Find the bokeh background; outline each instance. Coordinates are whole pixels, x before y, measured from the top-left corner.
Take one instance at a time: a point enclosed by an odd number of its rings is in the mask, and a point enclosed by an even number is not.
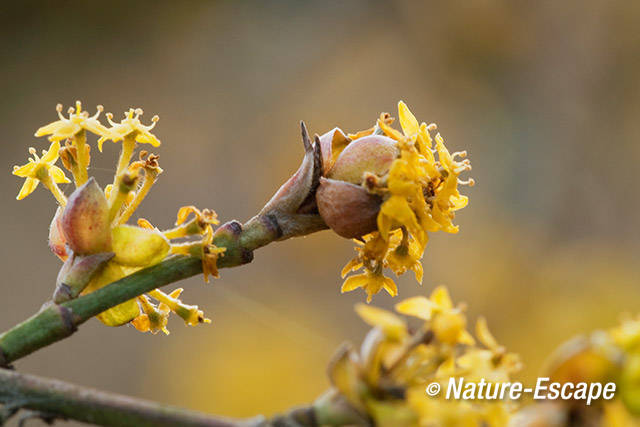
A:
[[[90,112],[97,103],[119,116],[128,106],[143,107],[147,118],[158,113],[161,164],[165,171],[140,213],[157,225],[172,225],[178,207],[189,204],[216,209],[222,220],[250,218],[299,164],[302,154],[297,121],[304,119],[312,132],[322,133],[337,125],[350,132],[371,126],[381,110],[394,113],[397,100],[404,99],[420,120],[437,123],[451,150],[468,149],[477,186],[467,190],[471,203],[456,218],[462,229],[458,235],[433,235],[424,258],[425,280],[421,288],[409,277],[399,280],[401,298],[430,292],[436,284],[446,283],[455,299],[468,302],[471,318],[484,314],[498,339],[525,359],[524,379],[536,377],[551,349],[575,334],[615,324],[622,312],[640,312],[640,203],[637,166],[640,156],[640,30],[640,3],[626,0],[538,1],[481,0],[442,2],[379,1],[265,2],[4,2],[0,7],[0,101],[1,157],[6,172],[0,175],[0,269],[0,329],[7,329],[36,311],[51,294],[59,263],[46,246],[47,228],[55,207],[51,195],[40,190],[22,202],[14,201],[21,181],[10,174],[12,165],[24,163],[28,146],[44,148],[47,143],[32,136],[36,128],[55,119],[55,103],[71,104],[80,98]],[[109,328],[92,319],[72,337],[17,362],[18,369],[122,393],[229,416],[269,415],[312,400],[326,388],[325,366],[335,348],[345,339],[358,344],[367,329],[351,309],[364,293],[339,294],[339,270],[353,255],[352,243],[327,231],[261,248],[250,266],[222,271],[222,278],[205,287],[200,277],[183,282],[185,301],[199,303],[214,323],[189,329],[175,318],[170,324],[171,336],[141,334],[129,327]],[[94,175],[105,185],[113,172],[118,146],[107,142],[104,155],[93,155]],[[380,293],[373,302],[390,308],[396,300]]]

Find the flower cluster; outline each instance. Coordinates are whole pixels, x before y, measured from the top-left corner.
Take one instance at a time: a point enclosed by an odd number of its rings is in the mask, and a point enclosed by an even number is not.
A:
[[[497,400],[476,401],[427,396],[425,389],[427,384],[441,382],[443,390],[450,377],[463,377],[468,381],[478,381],[482,378],[491,383],[507,382],[520,367],[519,357],[499,345],[489,331],[484,319],[479,319],[476,325],[477,344],[467,329],[467,321],[463,306],[454,306],[445,287],[437,287],[429,297],[414,297],[397,304],[396,309],[399,313],[420,319],[423,323],[416,331],[409,328],[406,320],[392,312],[364,304],[356,305],[356,311],[363,320],[373,327],[364,340],[359,353],[346,346],[339,351],[330,365],[329,374],[333,386],[352,408],[365,419],[373,419],[375,425],[405,426],[476,425],[502,426],[506,424],[514,409],[512,402]]]
[[[333,230],[344,237],[356,239],[358,255],[346,265],[342,272],[343,278],[350,272],[363,268],[364,272],[347,278],[341,288],[344,293],[361,287],[367,292],[367,301],[383,288],[392,296],[398,295],[396,284],[382,273],[386,266],[399,276],[410,270],[414,272],[417,281],[421,283],[423,271],[421,261],[428,238],[428,232],[443,231],[450,233],[458,233],[458,227],[453,224],[454,212],[466,206],[469,199],[458,192],[458,185],[474,185],[474,180],[461,181],[460,174],[472,168],[464,152],[449,153],[439,132],[432,140],[431,134],[436,128],[436,124],[419,123],[404,103],[400,101],[398,109],[402,132],[390,127],[394,119],[384,112],[371,129],[347,135],[337,128],[319,138],[323,154],[323,173],[316,197],[320,215]]]
[[[614,400],[598,400],[586,407],[583,402],[568,400],[550,403],[536,403],[522,408],[513,418],[513,425],[544,425],[551,420],[563,420],[567,424],[573,419],[576,426],[586,422],[590,425],[623,426],[636,426],[640,415],[640,318],[624,318],[620,325],[609,330],[597,330],[588,335],[577,336],[559,347],[549,358],[544,376],[548,376],[552,381],[562,383],[616,383],[616,391]]]
[[[94,291],[141,269],[158,263],[171,254],[186,254],[201,258],[206,281],[210,274],[217,277],[216,260],[223,255],[225,248],[218,248],[213,243],[213,226],[218,224],[215,212],[190,206],[180,209],[175,228],[164,231],[159,230],[143,219],[138,219],[138,225],[131,225],[127,222],[145,198],[161,173],[157,155],[141,150],[137,159],[132,161],[138,144],[160,145],[160,140],[151,132],[159,118],[154,116],[150,125],[144,125],[140,119],[143,113],[142,109],[130,109],[119,123],[113,121],[113,116],[107,112],[108,127],[100,123],[99,116],[104,107],[98,105],[96,114],[90,116],[77,101],[75,108],[69,108],[68,117],[62,115],[62,105],[57,105],[59,120],[38,129],[34,136],[49,136],[50,146],[40,158],[32,147],[28,150],[32,156],[26,165],[14,167],[13,174],[26,179],[17,198],[23,199],[34,191],[40,182],[52,192],[59,205],[51,224],[49,236],[50,249],[64,262],[59,274],[53,300],[57,303]],[[197,306],[183,303],[179,298],[182,288],[167,295],[158,289],[107,310],[97,316],[105,325],[118,326],[131,322],[138,330],[156,332],[161,330],[168,334],[166,326],[169,313],[179,315],[189,326],[209,321]],[[121,142],[121,150],[113,181],[102,190],[94,178],[88,176],[91,157],[86,132],[95,133],[100,153],[105,141]],[[59,158],[73,177],[76,188],[68,198],[57,184],[71,182],[60,167],[55,165]]]

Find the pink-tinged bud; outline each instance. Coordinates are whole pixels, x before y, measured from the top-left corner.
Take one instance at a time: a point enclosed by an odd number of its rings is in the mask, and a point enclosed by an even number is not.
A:
[[[67,261],[68,255],[66,248],[66,240],[63,233],[61,220],[64,209],[59,206],[50,224],[48,244],[51,251],[63,261]]]
[[[82,292],[92,279],[101,269],[115,255],[112,253],[101,253],[85,256],[77,256],[73,255],[65,262],[58,275],[56,283],[56,288],[53,298],[54,302],[58,304],[77,297]]]
[[[170,245],[168,240],[157,229],[149,229],[128,225],[121,225],[114,228],[112,232],[112,247],[115,254],[114,261],[119,264],[132,267],[142,267],[155,264],[163,260],[170,250]]]
[[[111,236],[108,203],[102,191],[94,179],[90,178],[86,183],[74,191],[69,198],[62,217],[62,229],[68,245],[75,254],[82,255],[105,252],[109,252],[111,248]]]
[[[355,184],[362,184],[364,172],[368,172],[380,176],[386,174],[389,170],[394,160],[398,157],[399,153],[396,143],[393,139],[379,135],[370,135],[358,139],[348,144],[340,154],[326,176],[331,179],[349,182]]]
[[[382,200],[379,196],[371,194],[363,187],[347,182],[324,178],[320,178],[320,183],[316,195],[316,199],[319,213],[328,226],[341,236],[347,238],[358,238],[373,231],[377,228],[376,220]]]
[[[323,171],[323,175],[326,175],[333,165],[337,157],[344,148],[349,144],[350,140],[342,130],[337,127],[319,137],[319,141],[322,157]]]

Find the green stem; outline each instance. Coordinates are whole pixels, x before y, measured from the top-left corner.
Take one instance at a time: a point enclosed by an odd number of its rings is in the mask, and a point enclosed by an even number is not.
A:
[[[72,335],[82,323],[108,309],[152,290],[183,279],[202,273],[202,263],[199,258],[184,256],[173,256],[156,265],[144,269],[108,285],[91,293],[58,305],[46,306],[33,316],[0,335],[0,366],[5,366],[39,349]],[[216,246],[227,248],[225,255],[218,260],[218,268],[226,268],[245,264],[253,260],[253,250],[276,240],[280,237],[279,228],[272,218],[255,217],[244,226],[235,221],[227,223],[216,230],[213,241]]]
[[[9,406],[14,405],[84,422],[106,426],[135,426],[146,427],[158,426],[219,427],[252,426],[260,425],[262,418],[251,421],[240,421],[214,416],[148,401],[82,387],[57,380],[49,379],[4,369],[0,369],[0,400]]]

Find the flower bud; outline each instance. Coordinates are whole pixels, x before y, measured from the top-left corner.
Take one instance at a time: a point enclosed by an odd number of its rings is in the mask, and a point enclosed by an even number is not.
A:
[[[337,158],[327,175],[328,178],[349,182],[355,184],[361,184],[363,181],[363,177],[366,172],[381,176],[388,172],[394,160],[398,157],[399,153],[396,143],[393,139],[379,135],[370,135],[358,139],[348,144]]]
[[[549,376],[552,381],[563,383],[569,382],[573,383],[584,382],[607,382],[616,377],[622,363],[622,355],[620,351],[608,338],[603,332],[596,332],[587,337],[583,336],[572,339],[558,348],[551,357],[548,370]]]
[[[74,253],[81,255],[110,251],[111,239],[108,204],[103,192],[94,179],[90,178],[87,182],[72,193],[62,216],[62,230],[69,246]]]
[[[345,141],[342,133],[335,130],[323,136],[326,140],[322,147],[324,159],[335,159],[329,168],[325,169],[325,178],[321,178],[316,195],[318,210],[325,223],[339,235],[346,238],[357,238],[376,230],[377,226],[376,221],[382,200],[380,196],[371,193],[361,185],[367,175],[374,178],[383,176],[388,173],[392,163],[398,157],[399,153],[396,142],[392,139],[381,135],[372,135],[363,137],[349,143],[344,147]],[[337,157],[336,152],[341,149]]]
[[[66,240],[63,233],[61,220],[64,210],[62,207],[58,207],[50,225],[49,232],[48,244],[51,251],[63,261],[65,262],[68,257],[66,246]]]
[[[319,213],[329,227],[339,235],[346,238],[354,238],[362,236],[375,230],[377,226],[376,220],[382,200],[379,196],[371,194],[362,187],[348,182],[324,178],[320,178],[320,184],[317,190],[316,199]]]

